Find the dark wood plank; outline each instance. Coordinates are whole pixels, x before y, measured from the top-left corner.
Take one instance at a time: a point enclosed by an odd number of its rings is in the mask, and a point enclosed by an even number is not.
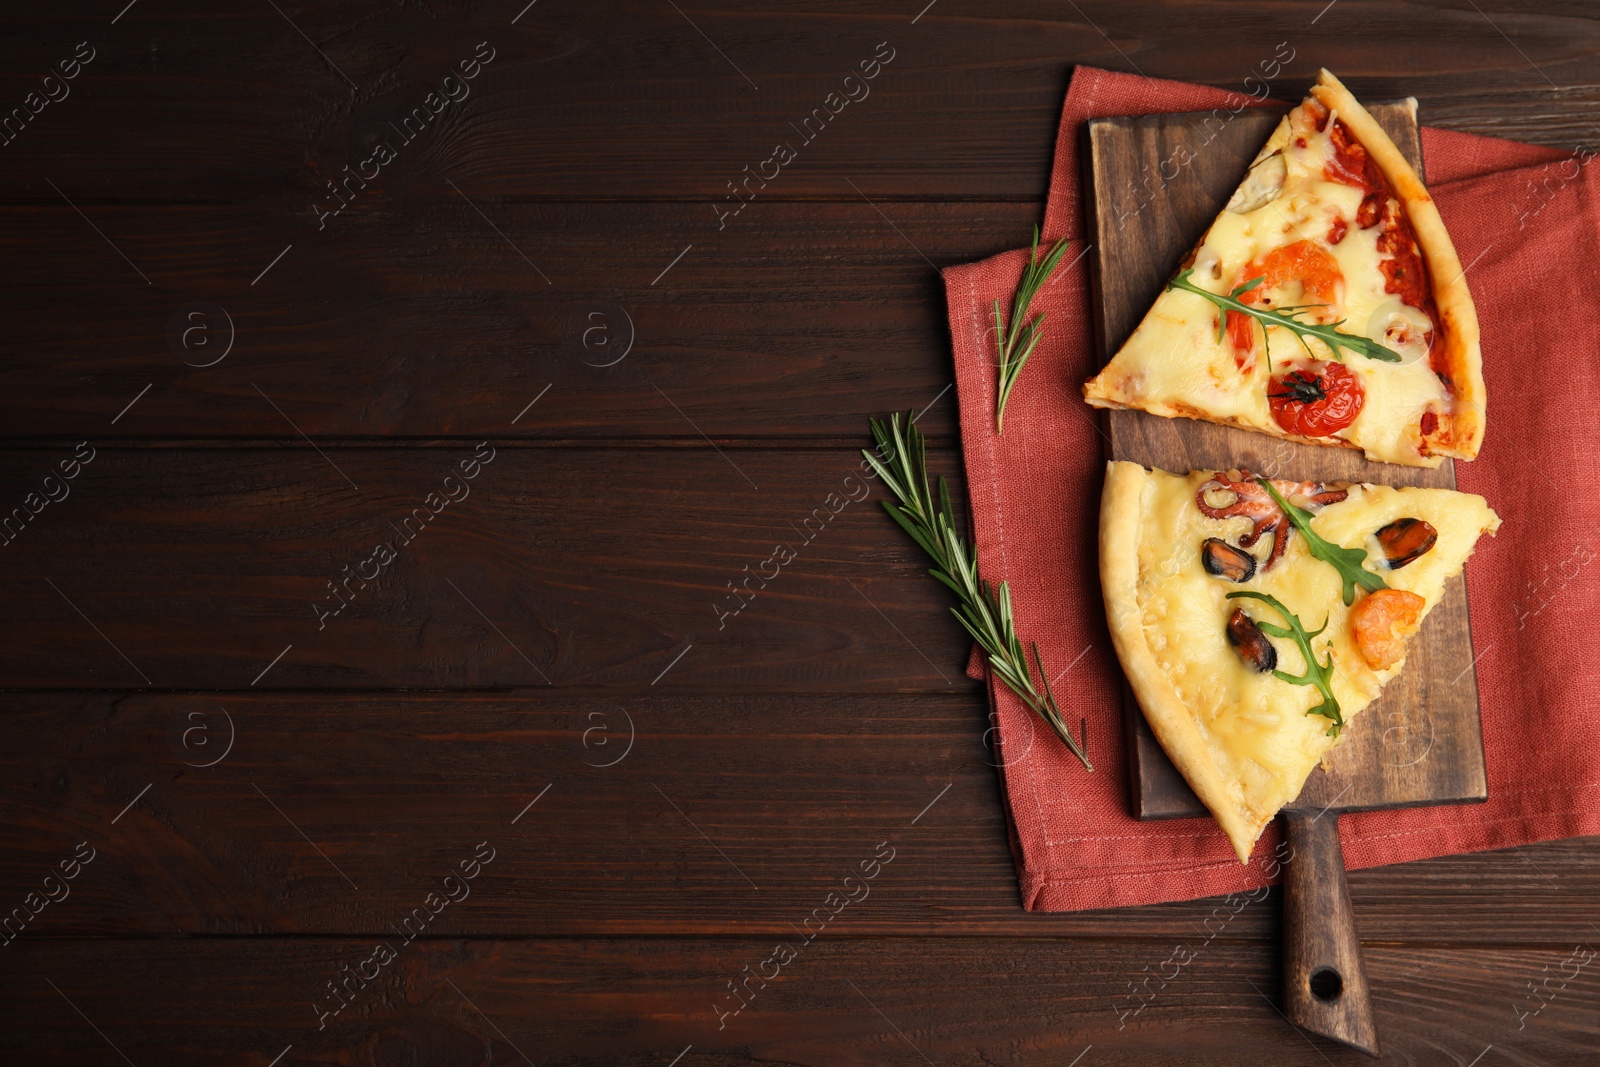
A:
[[[0,1047],[33,1065],[105,1065],[124,1061],[185,1067],[227,1062],[265,1065],[291,1045],[280,1064],[356,1063],[636,1065],[789,1064],[870,1065],[928,1063],[974,1066],[1013,1061],[1067,1065],[1092,1045],[1082,1064],[1276,1065],[1302,1067],[1371,1063],[1361,1054],[1297,1033],[1278,1015],[1271,954],[1258,946],[1173,940],[984,942],[961,939],[883,940],[848,936],[849,910],[806,946],[793,932],[780,938],[480,941],[388,939],[393,961],[368,965],[365,989],[356,971],[368,960],[385,959],[371,939],[233,939],[139,944],[71,941],[15,947],[0,980]],[[1580,1064],[1600,1040],[1593,964],[1560,989],[1559,970],[1574,950],[1565,944],[1537,949],[1375,948],[1370,955],[1380,1021],[1395,1063],[1467,1065],[1489,1049],[1504,1063]],[[770,982],[751,977],[743,1009],[727,984],[758,973],[783,942],[795,955]],[[1525,983],[1547,974],[1555,994],[1536,1017]],[[327,983],[346,980],[350,991],[341,1012]]]
[[[885,839],[898,856],[849,922],[854,935],[1000,937],[1211,937],[1275,946],[1280,924],[1277,901],[1204,900],[1154,907],[1049,916],[1021,911],[981,700],[972,695],[710,694],[645,688],[524,690],[502,693],[109,693],[9,695],[5,702],[6,745],[0,757],[0,902],[16,908],[83,841],[96,851],[65,899],[49,905],[21,929],[16,944],[71,935],[382,935],[483,839],[501,851],[462,906],[447,909],[429,929],[440,936],[782,936]],[[1582,937],[1600,887],[1594,842],[1572,841],[1353,873],[1350,886],[1369,942],[1551,945]]]
[[[933,267],[975,260],[1024,243],[1040,212],[1038,204],[887,204],[811,204],[756,204],[722,234],[698,204],[480,204],[493,225],[457,198],[399,211],[349,213],[320,235],[285,234],[282,216],[261,206],[110,206],[92,209],[92,219],[155,284],[149,285],[67,205],[0,211],[0,236],[10,308],[0,351],[0,425],[5,436],[293,437],[287,418],[311,438],[522,436],[546,438],[717,437],[862,436],[869,416],[930,405],[952,381],[942,285]],[[934,436],[954,433],[953,392],[921,424]],[[291,241],[294,247],[256,285],[250,283]],[[153,386],[126,415],[117,416],[148,384]]]
[[[1088,124],[1087,174],[1094,192],[1091,224],[1098,239],[1090,264],[1095,280],[1097,329],[1104,358],[1109,358],[1137,325],[1180,257],[1202,236],[1283,114],[1275,110],[1242,114],[1216,132],[1202,125],[1205,113],[1101,120]],[[1344,810],[1479,800],[1488,794],[1464,579],[1457,579],[1411,644],[1406,668],[1365,711],[1350,735],[1311,775],[1295,805],[1315,811],[1335,805]],[[1160,418],[1143,412],[1117,410],[1105,414],[1114,457],[1168,470],[1248,468],[1277,477],[1455,487],[1453,466],[1448,460],[1436,471],[1371,462],[1352,449],[1317,448],[1193,420]],[[1130,694],[1127,698],[1137,811],[1146,818],[1193,816],[1205,811],[1156,742]],[[1421,158],[1414,111],[1410,104],[1376,102],[1369,108],[1415,166]],[[1169,159],[1181,145],[1195,160],[1151,193],[1132,180],[1150,160]]]
[[[100,447],[58,503],[49,503],[6,545],[0,599],[0,673],[11,687],[357,688],[617,685],[811,691],[969,691],[964,669],[969,645],[914,545],[881,513],[877,481],[862,482],[860,451],[836,448],[793,452],[762,449],[521,447],[499,442],[467,482],[460,467],[474,462],[474,445],[422,448],[120,449]],[[21,507],[72,449],[3,452],[0,499]],[[959,464],[949,452],[931,457],[934,469],[954,474]]]
[[[1037,197],[1045,186],[1062,93],[1072,62],[1250,90],[1244,81],[1287,40],[1296,55],[1272,84],[1278,95],[1292,99],[1324,63],[1367,98],[1417,94],[1433,122],[1557,144],[1591,143],[1600,114],[1600,33],[1592,6],[1575,1],[1504,10],[1345,0],[1323,17],[1303,3],[1258,3],[1246,19],[1220,0],[1061,8],[1016,1],[973,8],[941,4],[924,15],[867,3],[766,3],[684,11],[644,0],[598,7],[575,0],[544,0],[512,24],[519,5],[401,5],[359,0],[332,8],[305,3],[219,7],[196,0],[138,5],[113,26],[104,4],[81,2],[19,11],[2,43],[15,77],[4,107],[21,106],[26,91],[86,39],[97,52],[60,103],[47,104],[6,148],[0,196],[56,199],[47,179],[81,199],[250,200],[296,190],[298,220],[284,216],[285,227],[305,226],[326,179],[368,157],[373,140],[487,39],[497,54],[461,101],[383,171],[381,196],[392,205],[421,195],[451,198],[442,177],[485,196],[686,197],[706,216],[746,165],[754,167],[886,40],[896,58],[783,173],[776,196],[853,198],[846,176],[871,194],[901,197]]]

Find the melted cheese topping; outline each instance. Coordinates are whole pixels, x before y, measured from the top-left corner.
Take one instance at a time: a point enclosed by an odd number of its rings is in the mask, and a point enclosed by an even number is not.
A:
[[[1308,633],[1328,623],[1311,645],[1321,661],[1330,647],[1335,665],[1331,684],[1347,723],[1354,719],[1404,663],[1380,672],[1371,671],[1354,645],[1337,570],[1309,553],[1304,536],[1292,533],[1283,559],[1245,583],[1235,583],[1205,572],[1199,551],[1206,537],[1220,537],[1235,545],[1252,524],[1247,518],[1211,519],[1200,511],[1194,499],[1211,472],[1180,476],[1158,471],[1148,474],[1141,501],[1137,597],[1145,639],[1161,669],[1197,723],[1208,750],[1243,811],[1262,824],[1298,795],[1308,774],[1337,740],[1328,736],[1329,718],[1306,713],[1321,701],[1315,687],[1297,685],[1249,668],[1226,640],[1226,621],[1237,606],[1254,620],[1284,626],[1286,621],[1262,601],[1226,598],[1231,591],[1250,590],[1271,594],[1298,617]],[[1450,490],[1351,485],[1347,499],[1321,509],[1311,527],[1333,544],[1368,550],[1368,566],[1392,587],[1423,596],[1428,611],[1440,598],[1446,580],[1460,572],[1481,532],[1495,532],[1500,522],[1483,498]],[[1432,550],[1399,570],[1387,570],[1374,535],[1379,528],[1403,516],[1425,519],[1439,532]],[[1278,669],[1296,675],[1304,673],[1303,657],[1292,640],[1269,638],[1278,654]],[[1259,564],[1270,547],[1270,534],[1254,547]]]
[[[1321,134],[1297,109],[1281,123],[1234,196],[1195,250],[1193,283],[1223,295],[1242,282],[1246,266],[1282,246],[1307,239],[1332,256],[1344,278],[1332,307],[1299,313],[1297,317],[1326,323],[1344,319],[1340,331],[1382,340],[1388,329],[1422,331],[1436,327],[1418,310],[1404,307],[1386,287],[1377,245],[1382,226],[1359,228],[1355,222],[1363,190],[1324,178],[1326,165],[1335,157],[1331,119]],[[1220,310],[1202,297],[1176,289],[1159,294],[1147,316],[1086,393],[1091,401],[1103,400],[1168,416],[1203,416],[1283,437],[1267,401],[1270,375],[1258,341],[1255,360],[1239,369],[1230,337],[1217,338]],[[1436,467],[1440,459],[1419,454],[1420,422],[1425,411],[1450,411],[1449,393],[1427,362],[1425,345],[1400,345],[1403,361],[1393,365],[1343,351],[1339,355],[1365,389],[1365,406],[1352,424],[1334,435],[1361,447],[1372,460]],[[1281,326],[1266,328],[1268,351],[1276,368],[1306,353],[1299,339]],[[1340,219],[1347,227],[1338,244],[1328,243],[1330,231]],[[1274,304],[1319,302],[1288,292]],[[1308,343],[1319,359],[1332,358],[1319,340]]]

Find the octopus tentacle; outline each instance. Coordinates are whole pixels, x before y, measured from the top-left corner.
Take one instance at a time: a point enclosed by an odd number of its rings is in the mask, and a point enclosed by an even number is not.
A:
[[[1217,472],[1197,490],[1196,503],[1202,513],[1211,518],[1220,519],[1243,517],[1251,520],[1252,528],[1239,537],[1239,546],[1249,548],[1266,535],[1272,534],[1272,547],[1261,569],[1266,571],[1284,555],[1293,527],[1287,517],[1249,470],[1235,472]],[[1272,480],[1271,484],[1285,499],[1294,496],[1305,498],[1313,507],[1320,508],[1343,500],[1349,495],[1345,489],[1327,490],[1320,482]],[[1208,493],[1229,493],[1233,498],[1226,503],[1214,504],[1208,500]]]

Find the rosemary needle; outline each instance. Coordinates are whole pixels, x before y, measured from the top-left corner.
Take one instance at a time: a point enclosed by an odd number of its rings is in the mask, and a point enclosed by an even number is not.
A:
[[[1014,299],[1009,324],[1003,319],[1000,301],[994,300],[995,333],[998,347],[999,367],[996,418],[996,435],[1003,433],[1003,416],[1007,401],[1025,365],[1042,337],[1043,312],[1029,320],[1033,298],[1056,270],[1068,246],[1067,240],[1061,239],[1040,261],[1039,254],[1039,229],[1035,227],[1029,265],[1025,268]]]
[[[899,412],[886,422],[872,418],[870,427],[878,450],[861,453],[900,503],[883,501],[886,511],[935,563],[929,573],[955,593],[959,602],[951,610],[984,651],[988,667],[1032,710],[1047,722],[1088,771],[1094,770],[1081,744],[1068,729],[1054,697],[1035,641],[1032,658],[1044,692],[1035,683],[1025,651],[1015,632],[1008,584],[1002,581],[996,590],[979,577],[975,546],[970,547],[958,531],[945,478],[937,480],[937,502],[928,484],[924,436],[911,424],[909,411],[903,429]]]

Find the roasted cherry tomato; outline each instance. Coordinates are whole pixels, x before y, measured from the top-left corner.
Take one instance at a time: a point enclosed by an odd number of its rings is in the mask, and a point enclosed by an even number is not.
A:
[[[1288,364],[1268,385],[1269,404],[1275,420],[1287,432],[1307,437],[1329,436],[1347,427],[1357,418],[1364,404],[1364,390],[1358,378],[1343,363],[1314,361]]]

